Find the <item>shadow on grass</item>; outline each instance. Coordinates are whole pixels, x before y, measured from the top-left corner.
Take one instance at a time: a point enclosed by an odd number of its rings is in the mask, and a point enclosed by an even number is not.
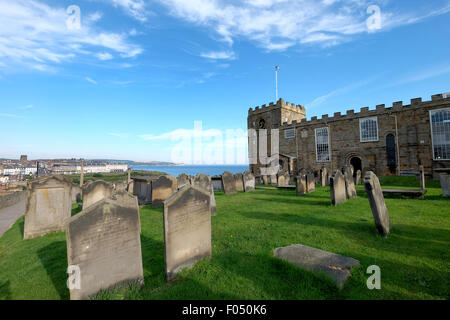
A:
[[[24,237],[24,219],[21,219],[20,223],[19,221],[19,229],[21,233],[21,239],[25,238]]]
[[[37,252],[38,256],[48,275],[52,282],[55,289],[59,293],[59,298],[64,300],[69,299],[69,291],[66,284],[67,278],[67,249],[65,241],[58,241],[50,244],[42,248]]]
[[[10,285],[10,281],[8,280],[4,282],[0,282],[0,300],[9,300],[13,297],[11,297]]]

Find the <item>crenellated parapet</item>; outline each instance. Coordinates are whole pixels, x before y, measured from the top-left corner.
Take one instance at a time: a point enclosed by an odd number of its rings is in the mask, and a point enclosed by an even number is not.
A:
[[[286,109],[291,111],[305,114],[306,110],[304,106],[293,104],[295,103],[286,102],[281,98],[275,103],[271,102],[269,105],[263,104],[265,105],[255,107],[254,109],[250,108],[248,113],[251,115],[257,114],[265,112],[270,111],[276,108],[281,108]]]
[[[282,127],[288,128],[299,125],[299,126],[331,122],[356,118],[367,117],[379,115],[389,112],[395,113],[414,108],[419,108],[426,105],[427,106],[431,104],[450,104],[450,93],[442,94],[433,95],[430,101],[423,101],[422,98],[417,98],[411,99],[409,105],[404,105],[402,101],[393,102],[392,107],[387,107],[383,104],[377,105],[373,111],[368,107],[362,107],[359,112],[355,112],[355,110],[347,110],[343,116],[340,111],[335,113],[331,118],[328,114],[322,115],[320,119],[316,116],[312,116],[310,120],[304,119],[300,122],[294,121],[291,123],[283,122]]]

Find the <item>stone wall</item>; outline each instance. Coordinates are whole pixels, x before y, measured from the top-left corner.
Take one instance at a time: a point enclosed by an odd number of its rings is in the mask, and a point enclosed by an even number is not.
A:
[[[26,199],[26,191],[17,191],[19,192],[15,192],[7,194],[0,194],[0,209],[6,208],[14,205]]]

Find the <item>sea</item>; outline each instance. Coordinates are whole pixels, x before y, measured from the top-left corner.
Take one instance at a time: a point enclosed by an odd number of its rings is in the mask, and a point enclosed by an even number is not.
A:
[[[173,166],[154,166],[136,165],[138,166],[131,165],[130,167],[134,170],[159,171],[176,177],[182,173],[194,176],[198,174],[204,174],[212,176],[219,175],[223,174],[226,170],[234,174],[239,173],[243,173],[249,169],[249,165],[195,165]]]

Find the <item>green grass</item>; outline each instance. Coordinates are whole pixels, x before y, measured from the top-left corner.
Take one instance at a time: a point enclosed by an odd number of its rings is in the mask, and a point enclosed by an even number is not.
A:
[[[253,192],[226,196],[221,192],[216,193],[218,215],[212,218],[212,257],[199,262],[193,267],[182,272],[175,281],[169,284],[165,280],[162,208],[145,207],[140,209],[142,230],[141,238],[145,285],[141,290],[135,285],[99,293],[96,299],[449,299],[450,275],[450,199],[444,199],[438,183],[428,183],[428,192],[424,200],[394,198],[386,200],[391,219],[392,229],[389,238],[383,238],[377,234],[368,200],[361,186],[357,186],[359,197],[335,208],[330,205],[329,187],[317,187],[316,192],[297,198],[294,190],[257,190]],[[33,240],[22,240],[23,222],[23,217],[0,239],[0,299],[69,299],[69,293],[66,287],[66,273],[67,263],[65,233],[55,233]],[[307,245],[345,255],[359,260],[362,267],[353,271],[343,290],[339,291],[327,278],[313,274],[272,257],[274,248],[297,243]],[[366,283],[368,276],[365,271],[369,265],[378,265],[381,269],[381,290],[367,290]],[[387,188],[410,186],[417,187],[419,181],[408,178],[389,178],[381,178]]]

